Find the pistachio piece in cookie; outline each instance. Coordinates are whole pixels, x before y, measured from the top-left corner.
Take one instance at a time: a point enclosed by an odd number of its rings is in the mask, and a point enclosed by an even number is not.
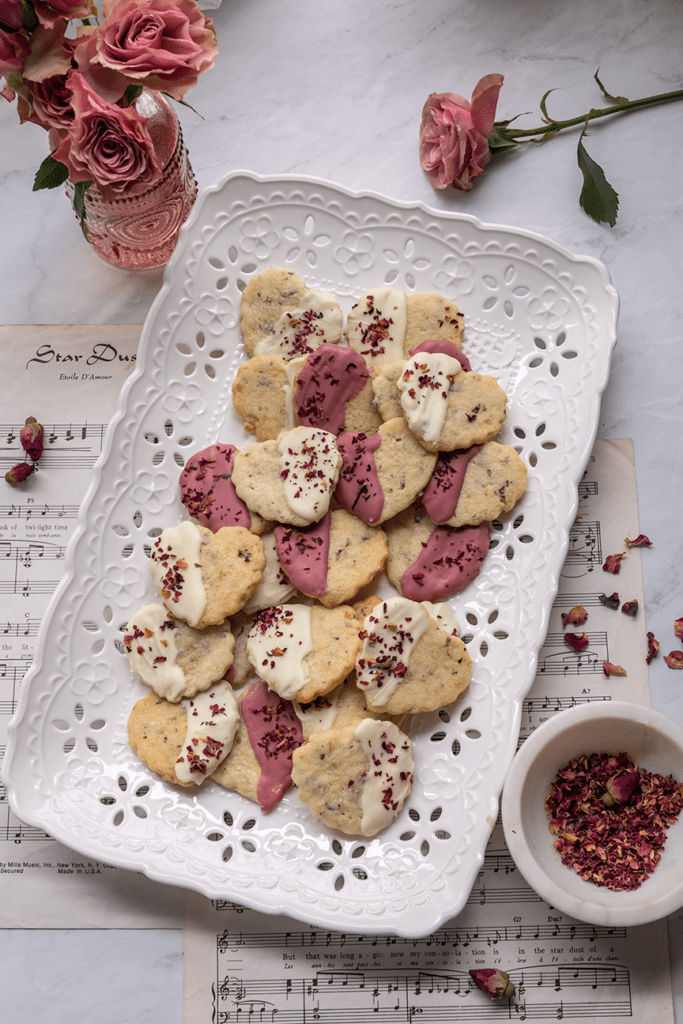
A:
[[[388,551],[384,532],[377,527],[370,526],[344,509],[336,509],[327,513],[320,522],[304,528],[277,525],[275,532],[279,560],[291,582],[305,595],[317,598],[326,608],[348,603],[367,584],[383,571]]]
[[[300,800],[307,805],[313,815],[327,826],[351,835],[374,836],[389,824],[400,811],[412,787],[414,767],[411,741],[399,728],[389,721],[367,718],[356,724],[312,734],[308,740],[294,752],[292,777]]]
[[[345,433],[336,440],[343,461],[335,496],[341,505],[356,516],[373,525],[381,524],[412,504],[431,478],[436,462],[436,454],[428,451],[417,440],[403,417],[398,417],[382,424],[374,435]]]
[[[231,479],[236,447],[230,444],[217,443],[193,455],[187,462],[179,478],[181,501],[188,513],[202,525],[215,532],[222,527],[241,526],[259,535],[269,526],[261,517],[250,513],[247,507],[237,494]]]
[[[487,524],[457,528],[436,525],[421,506],[412,506],[383,525],[388,540],[389,552],[386,568],[388,579],[402,595],[413,600],[439,602],[463,589],[479,573],[491,541]]]
[[[239,721],[238,705],[230,685],[223,682],[192,698],[173,704],[152,692],[135,704],[128,718],[128,734],[130,747],[138,757],[165,780],[186,787],[198,785],[215,770],[231,749]]]
[[[123,640],[131,669],[160,696],[174,702],[207,689],[225,676],[232,664],[235,640],[227,625],[210,626],[203,630],[197,630],[177,619],[162,604],[147,604],[137,611],[126,625]]]
[[[302,727],[292,703],[271,690],[262,680],[250,686],[240,698],[240,723],[231,752],[213,774],[213,780],[226,788],[232,789],[249,799],[258,802],[263,812],[267,813],[277,805],[291,785],[293,752],[303,741]]]
[[[361,634],[363,645],[357,659],[356,684],[365,695],[368,708],[373,711],[391,714],[410,714],[435,710],[453,702],[469,683],[472,662],[463,642],[447,628],[441,628],[440,623],[446,623],[446,616],[432,605],[396,597],[379,604],[366,616]]]
[[[267,519],[299,526],[305,526],[322,518],[328,510],[331,497],[337,482],[342,460],[333,435],[327,431],[306,427],[297,427],[277,439],[248,445],[235,456],[233,479],[237,492],[250,509]]]
[[[512,509],[525,492],[527,480],[527,467],[513,447],[490,441],[483,445],[476,445],[466,449],[440,453],[434,471],[421,499],[425,509],[435,523],[456,527],[490,522]]]
[[[172,614],[198,629],[217,624],[243,607],[261,580],[266,562],[262,540],[243,527],[224,527],[215,532],[190,522],[183,522],[178,526],[165,529],[154,543],[150,558],[150,571],[155,588]]]
[[[282,268],[271,267],[253,276],[242,294],[240,316],[245,349],[250,356],[263,354],[276,355],[285,360],[307,354],[325,342],[337,343],[342,335],[343,317],[336,297],[333,293],[314,287],[308,287],[297,273]]]
[[[294,605],[290,604],[264,610],[256,616],[247,638],[247,655],[256,673],[274,690],[286,699],[307,702],[330,691],[352,671],[360,644],[357,618],[352,608],[345,606],[329,609],[319,606]]]

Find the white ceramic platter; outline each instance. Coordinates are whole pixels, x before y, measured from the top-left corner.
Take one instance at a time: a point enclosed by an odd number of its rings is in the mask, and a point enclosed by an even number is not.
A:
[[[238,171],[202,194],[185,229],[144,327],[136,371],[126,383],[68,553],[64,579],[50,605],[10,731],[3,771],[14,811],[22,819],[87,855],[270,913],[283,913],[326,928],[425,936],[462,910],[479,869],[518,736],[522,700],[532,682],[577,505],[577,486],[590,453],[616,335],[617,298],[604,267],[591,258],[579,258],[540,236],[366,194],[357,195],[322,181],[289,177],[264,178]],[[239,327],[240,295],[252,273],[274,264],[294,268],[307,282],[336,292],[345,313],[363,291],[386,281],[407,292],[438,291],[455,300],[467,318],[464,348],[475,370],[495,376],[509,395],[509,415],[500,439],[518,449],[529,468],[529,490],[516,509],[492,528],[493,545],[479,577],[452,600],[474,662],[471,685],[455,706],[412,720],[416,765],[415,789],[395,823],[373,840],[355,840],[324,830],[292,792],[266,817],[252,803],[209,782],[194,794],[161,782],[129,751],[125,721],[134,702],[147,691],[131,674],[122,650],[121,627],[142,603],[153,598],[146,559],[154,536],[184,518],[176,480],[190,454],[220,439],[242,445],[247,438],[231,408],[231,383],[243,356]]]

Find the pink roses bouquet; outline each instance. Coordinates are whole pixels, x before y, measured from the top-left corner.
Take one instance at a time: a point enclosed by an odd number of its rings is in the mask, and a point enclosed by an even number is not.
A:
[[[584,125],[578,143],[577,159],[583,178],[583,186],[579,199],[580,205],[594,220],[615,225],[618,207],[618,195],[606,179],[602,168],[590,158],[583,143],[589,122],[608,115],[659,102],[683,97],[683,89],[634,101],[609,95],[596,73],[594,77],[601,92],[611,105],[564,121],[555,120],[548,114],[546,103],[550,90],[543,96],[540,105],[543,123],[539,128],[523,129],[509,127],[516,118],[494,121],[500,91],[504,80],[501,74],[490,74],[483,77],[475,87],[471,101],[452,93],[431,94],[424,105],[419,136],[420,162],[434,188],[442,190],[451,187],[468,193],[476,179],[485,169],[494,154],[507,152],[528,142],[545,142],[567,128]]]
[[[198,76],[214,65],[218,51],[212,20],[203,16],[194,0],[103,0],[101,23],[94,0],[0,0],[0,75],[5,79],[0,93],[11,103],[16,99],[20,122],[32,121],[49,132],[52,151],[38,170],[33,190],[55,187],[68,180],[76,185],[76,200],[82,210],[84,191],[93,183],[107,200],[114,198],[133,184],[152,183],[162,174],[145,118],[134,107],[143,89],[162,92],[179,101],[197,82]]]

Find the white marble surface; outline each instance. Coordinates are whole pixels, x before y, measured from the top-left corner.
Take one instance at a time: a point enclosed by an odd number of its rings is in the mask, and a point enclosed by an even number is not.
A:
[[[537,231],[573,250],[605,261],[621,299],[619,338],[599,425],[599,436],[634,438],[641,526],[655,544],[643,557],[647,625],[661,641],[663,654],[679,646],[672,622],[683,614],[682,543],[677,534],[681,486],[680,424],[683,365],[679,353],[680,240],[683,216],[683,102],[664,104],[595,123],[585,144],[621,196],[616,228],[594,224],[579,208],[580,174],[576,161],[577,130],[507,156],[490,166],[470,194],[433,192],[418,163],[417,134],[423,102],[432,90],[469,94],[480,76],[495,71],[505,76],[497,117],[532,111],[518,122],[520,128],[540,124],[538,105],[545,90],[556,89],[547,102],[554,118],[570,117],[604,104],[592,77],[596,69],[609,91],[634,99],[683,87],[680,57],[683,32],[680,0],[505,0],[344,0],[228,0],[213,12],[220,48],[218,64],[187,98],[198,113],[184,107],[179,115],[200,189],[234,169],[267,174],[286,172],[327,178],[353,190],[368,190]],[[142,323],[161,282],[161,273],[123,273],[99,260],[85,242],[62,192],[31,193],[33,174],[48,149],[44,132],[32,125],[20,126],[14,109],[0,100],[0,213],[2,220],[2,323]],[[33,980],[19,969],[25,958],[48,957],[64,972],[79,957],[79,999],[88,993],[99,1024],[120,1024],[129,1019],[180,1022],[179,936],[138,932],[104,950],[99,943],[65,944],[40,931],[18,945],[16,933],[0,932],[0,959],[12,993],[8,1023],[21,1019],[21,993]],[[168,978],[155,992],[156,1010],[134,1017],[124,1003],[98,1001],[112,956],[147,1006],[151,975]],[[661,657],[650,666],[653,706],[683,723],[683,675],[668,669]],[[41,988],[39,1021],[86,1020],[67,1005],[50,1007],[48,986]],[[683,973],[679,951],[673,957],[678,1022],[683,1022]]]

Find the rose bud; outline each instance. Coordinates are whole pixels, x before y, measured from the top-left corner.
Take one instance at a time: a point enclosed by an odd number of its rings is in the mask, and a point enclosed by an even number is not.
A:
[[[35,471],[35,464],[24,462],[26,463],[19,463],[6,472],[5,479],[9,484],[17,484],[22,483]]]
[[[515,986],[510,980],[508,973],[497,969],[476,969],[468,971],[470,975],[481,990],[488,995],[494,998],[500,998],[504,995],[510,997],[514,995],[515,991]]]
[[[648,665],[658,654],[660,646],[659,641],[657,641],[652,632],[647,632],[647,652],[646,661]]]
[[[44,434],[43,426],[33,417],[28,417],[25,422],[25,426],[20,430],[20,441],[23,448],[34,462],[38,461],[43,454],[44,440],[43,442]]]
[[[639,774],[637,770],[633,770],[624,774],[612,777],[607,783],[606,790],[601,799],[605,806],[610,807],[616,803],[623,804],[629,799],[639,782]]]

